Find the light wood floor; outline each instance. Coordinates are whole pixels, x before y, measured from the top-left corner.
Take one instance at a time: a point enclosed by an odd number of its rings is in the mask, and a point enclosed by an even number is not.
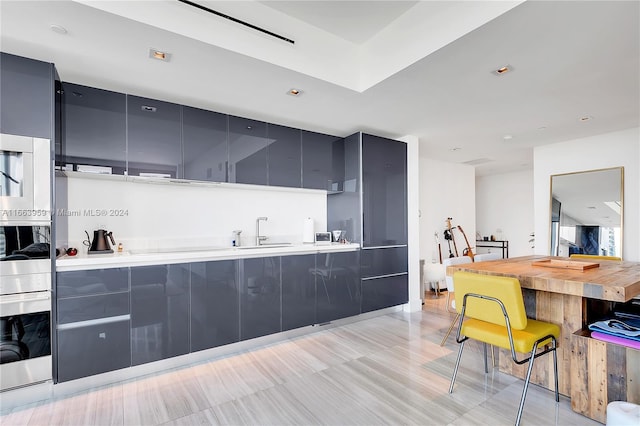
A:
[[[514,422],[523,382],[494,370],[484,375],[479,345],[471,343],[465,351],[453,394],[447,394],[458,344],[451,337],[444,348],[439,343],[452,318],[445,310],[444,296],[433,300],[427,296],[424,311],[411,314],[400,312],[326,330],[222,358],[161,374],[116,384],[72,396],[16,408],[0,418],[0,425],[205,425],[209,424],[256,425],[369,425],[392,424],[447,425],[508,425]],[[572,412],[567,397],[556,405],[552,392],[533,385],[529,388],[522,425],[596,425],[600,424]]]

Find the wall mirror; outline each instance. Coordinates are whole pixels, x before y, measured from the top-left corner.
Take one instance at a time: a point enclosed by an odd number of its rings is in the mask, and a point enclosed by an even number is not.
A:
[[[623,199],[624,171],[622,167],[611,168],[555,175],[551,175],[550,220],[550,255],[567,257],[573,254],[584,254],[622,257],[623,215],[624,206]]]

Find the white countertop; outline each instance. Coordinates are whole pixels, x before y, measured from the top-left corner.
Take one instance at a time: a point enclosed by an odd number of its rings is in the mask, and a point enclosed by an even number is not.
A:
[[[326,245],[306,244],[278,246],[271,247],[267,246],[255,247],[201,248],[181,248],[143,251],[139,250],[125,251],[120,253],[106,254],[95,254],[79,253],[75,256],[62,256],[56,259],[56,272],[105,268],[111,268],[165,264],[186,263],[208,261],[277,256],[353,251],[360,248],[360,244],[349,244],[333,243]]]

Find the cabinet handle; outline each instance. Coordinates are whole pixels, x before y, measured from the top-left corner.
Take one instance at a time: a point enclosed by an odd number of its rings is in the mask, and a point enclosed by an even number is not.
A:
[[[117,322],[126,321],[130,320],[130,313],[125,315],[116,316],[76,322],[58,325],[57,328],[59,330],[67,330],[86,327],[98,325],[108,324]]]

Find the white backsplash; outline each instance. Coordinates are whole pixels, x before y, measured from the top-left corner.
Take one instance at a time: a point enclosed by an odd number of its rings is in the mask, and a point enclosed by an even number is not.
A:
[[[292,189],[228,184],[205,186],[182,184],[164,184],[144,183],[121,180],[72,178],[57,177],[66,180],[66,200],[61,196],[57,201],[57,213],[59,222],[67,221],[67,226],[59,226],[58,245],[87,249],[81,242],[86,239],[85,230],[93,237],[93,230],[104,229],[112,232],[117,244],[122,243],[125,250],[155,248],[216,246],[232,246],[233,230],[242,230],[242,245],[255,245],[256,218],[262,216],[268,217],[268,221],[261,221],[261,234],[268,237],[267,241],[272,243],[285,242],[297,244],[302,242],[305,218],[310,217],[314,219],[315,231],[325,231],[327,224],[327,201],[325,192]]]

